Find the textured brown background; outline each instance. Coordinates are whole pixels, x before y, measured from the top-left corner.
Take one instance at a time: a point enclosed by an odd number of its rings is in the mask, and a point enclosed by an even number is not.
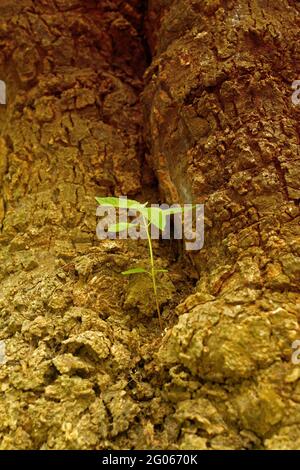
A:
[[[292,341],[300,339],[299,320],[300,231],[299,226],[300,172],[299,144],[300,108],[291,104],[292,82],[300,78],[299,3],[295,0],[204,0],[155,0],[147,2],[112,0],[0,0],[0,78],[8,84],[8,105],[0,108],[0,339],[5,342],[8,362],[0,367],[0,449],[93,449],[114,448],[211,449],[300,448],[300,368],[291,363]],[[125,280],[120,272],[136,261],[145,261],[147,254],[143,243],[96,241],[95,195],[123,194],[157,202],[157,181],[162,202],[203,202],[206,213],[204,250],[192,257],[200,279],[194,288],[196,274],[188,259],[178,261],[167,244],[154,244],[159,263],[171,271],[160,282],[166,332],[162,339],[152,305],[151,288],[144,279]]]

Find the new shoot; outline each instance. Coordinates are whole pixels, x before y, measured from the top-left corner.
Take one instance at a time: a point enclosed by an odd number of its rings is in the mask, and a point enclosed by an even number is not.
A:
[[[138,222],[140,226],[140,231],[145,230],[148,245],[149,255],[149,270],[142,267],[134,267],[121,273],[126,276],[138,274],[144,274],[150,276],[152,282],[153,290],[158,318],[161,331],[163,330],[161,314],[159,302],[158,290],[157,273],[168,272],[166,269],[159,269],[156,267],[151,236],[151,226],[153,225],[163,232],[165,230],[167,222],[167,217],[173,214],[179,213],[184,211],[184,209],[179,207],[166,209],[162,209],[158,207],[149,207],[147,202],[143,204],[136,201],[125,198],[105,197],[96,198],[99,205],[106,207],[112,207],[116,209],[127,209],[139,213]],[[130,222],[121,222],[117,224],[108,225],[108,232],[114,234],[127,231],[131,228],[137,228],[137,224]]]

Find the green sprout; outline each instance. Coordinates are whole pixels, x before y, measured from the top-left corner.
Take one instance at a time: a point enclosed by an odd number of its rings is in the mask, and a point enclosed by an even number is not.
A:
[[[100,197],[95,200],[99,203],[97,204],[107,207],[112,207],[122,209],[131,209],[139,212],[141,218],[142,226],[144,227],[147,237],[149,251],[150,265],[150,269],[148,270],[141,267],[132,268],[121,273],[124,275],[145,274],[150,276],[152,282],[158,318],[161,331],[162,331],[162,324],[160,308],[158,296],[157,279],[157,273],[168,272],[166,269],[156,269],[151,236],[151,225],[153,225],[163,232],[165,230],[167,222],[167,217],[173,214],[181,213],[185,210],[179,207],[166,209],[162,209],[158,207],[147,207],[148,202],[143,204],[135,200],[110,197]],[[108,232],[113,233],[118,233],[138,226],[133,223],[121,222],[121,223],[108,226]]]

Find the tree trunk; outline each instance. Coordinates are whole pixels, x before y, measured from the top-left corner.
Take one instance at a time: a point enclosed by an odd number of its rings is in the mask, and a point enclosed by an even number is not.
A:
[[[96,243],[96,203],[94,197],[112,194],[136,195],[141,189],[141,158],[143,150],[141,135],[142,116],[139,99],[146,59],[141,32],[143,12],[139,1],[49,0],[4,0],[0,4],[1,27],[1,79],[7,83],[7,107],[1,106],[0,205],[1,238],[0,263],[1,292],[0,303],[1,345],[5,346],[6,364],[0,367],[2,390],[0,405],[0,445],[1,449],[78,448],[85,449],[106,447],[108,441],[128,428],[139,411],[139,407],[125,391],[129,367],[135,362],[125,345],[131,341],[134,350],[138,335],[130,332],[132,326],[122,309],[123,282],[120,272],[132,255],[122,254],[118,245]]]
[[[0,106],[0,361],[0,449],[102,449],[106,448],[211,449],[300,448],[299,369],[291,362],[293,340],[300,339],[298,317],[300,312],[299,285],[300,263],[299,224],[300,175],[299,142],[299,107],[292,105],[292,82],[299,78],[299,8],[296,1],[222,0],[150,0],[145,23],[145,2],[137,0],[2,0],[0,7],[0,77],[7,85],[7,106]],[[163,322],[169,329],[162,339],[146,282],[141,279],[126,281],[120,273],[133,262],[146,260],[145,244],[132,241],[96,241],[95,195],[121,194],[157,202],[155,182],[149,163],[155,170],[164,202],[205,203],[205,247],[192,257],[200,276],[195,292],[191,267],[175,261],[165,246],[154,245],[162,267],[170,267],[170,273],[163,278]],[[154,58],[142,81],[148,63],[148,44]],[[144,160],[145,139],[150,156]]]

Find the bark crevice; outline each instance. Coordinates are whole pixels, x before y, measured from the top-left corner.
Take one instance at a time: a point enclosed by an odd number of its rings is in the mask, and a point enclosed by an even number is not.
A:
[[[112,1],[55,0],[50,1],[10,0],[0,7],[0,70],[8,85],[8,107],[0,107],[0,284],[0,352],[5,346],[5,357],[0,366],[0,449],[249,449],[300,448],[299,374],[291,359],[291,345],[299,335],[299,126],[299,111],[289,101],[289,83],[297,78],[299,33],[296,1],[269,2],[263,5],[251,0],[237,2],[184,0]],[[167,333],[161,338],[150,284],[141,277],[126,281],[120,272],[135,264],[148,262],[145,245],[131,241],[96,241],[95,195],[126,195],[150,202],[204,202],[206,207],[205,246],[193,259],[198,271],[175,254],[174,247],[154,242],[158,264],[170,272],[162,277],[161,301]]]

